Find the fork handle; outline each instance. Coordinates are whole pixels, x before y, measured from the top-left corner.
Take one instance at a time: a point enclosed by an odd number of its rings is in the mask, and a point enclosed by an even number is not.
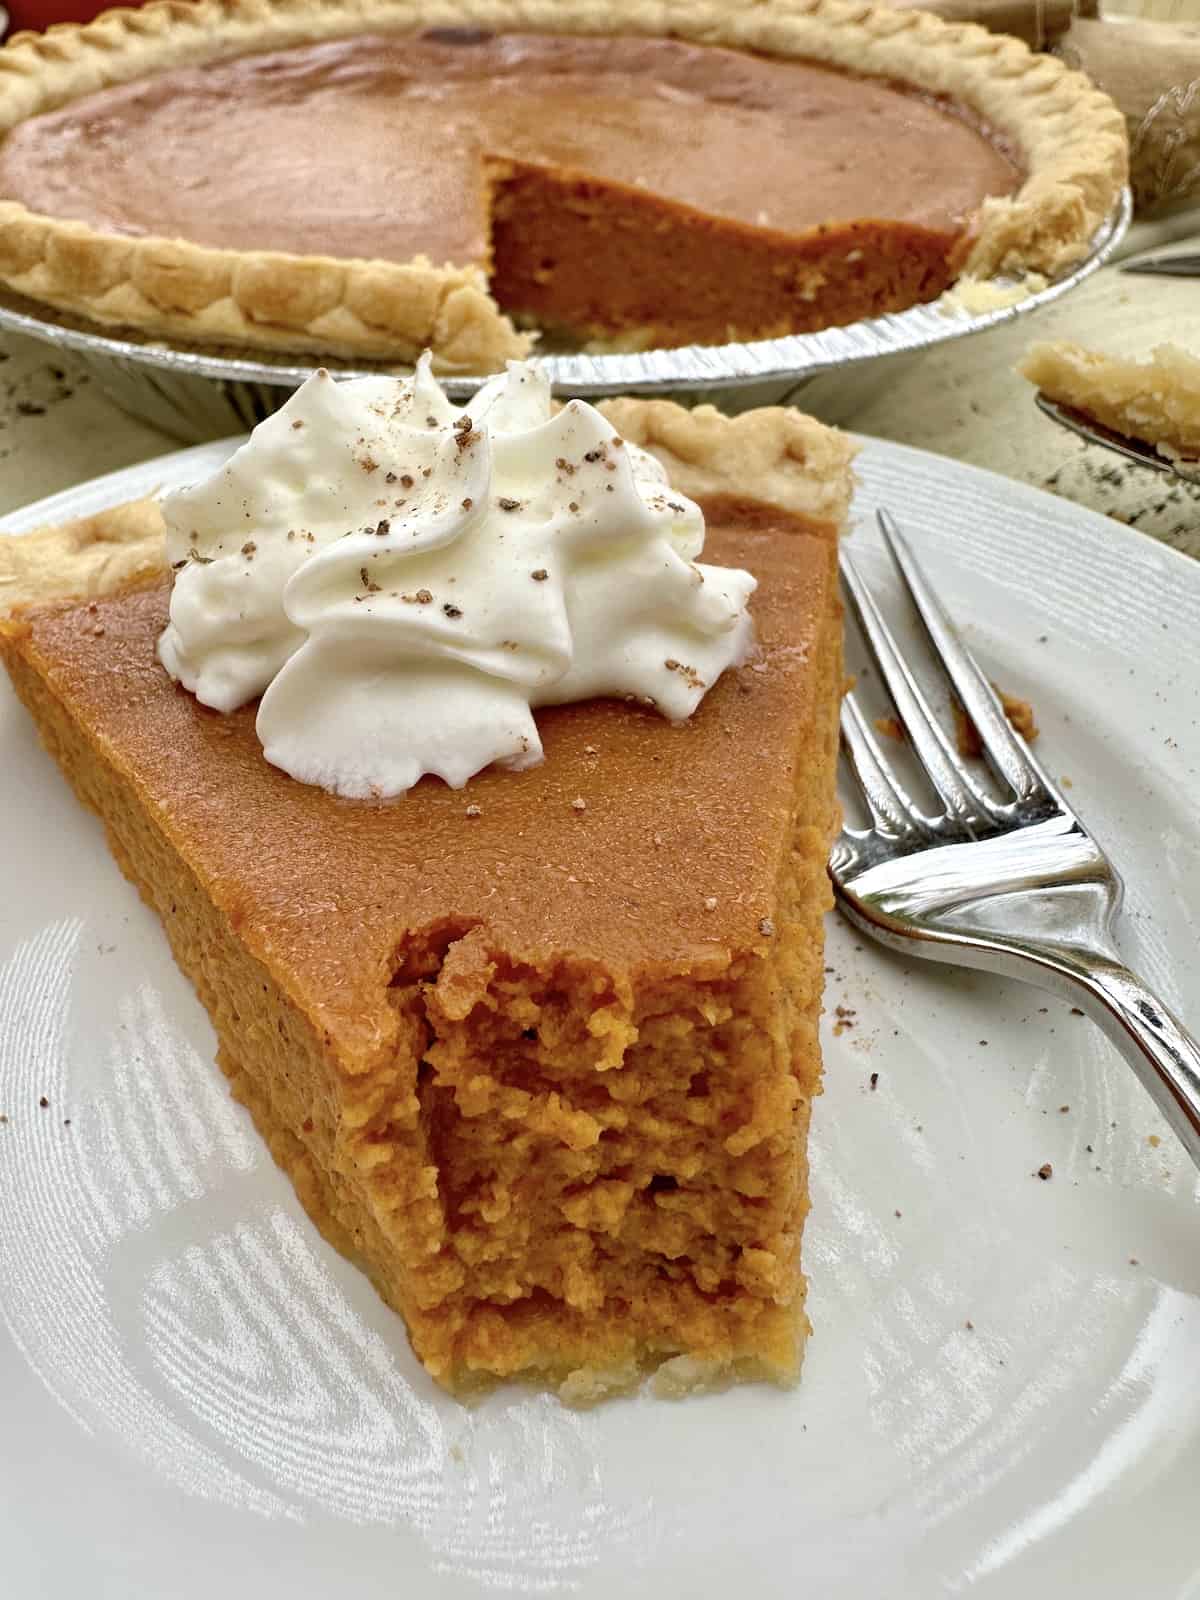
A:
[[[1200,1044],[1134,972],[1118,962],[1090,962],[1086,972],[1077,970],[1071,973],[1081,988],[1086,1011],[1099,1024],[1129,1062],[1193,1160],[1200,1167]]]

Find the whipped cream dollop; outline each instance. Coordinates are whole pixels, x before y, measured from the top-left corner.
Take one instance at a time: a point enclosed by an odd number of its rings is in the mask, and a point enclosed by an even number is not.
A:
[[[210,479],[164,498],[168,556],[175,572],[169,624],[158,642],[162,665],[205,704],[226,713],[261,695],[256,726],[267,759],[295,778],[350,797],[397,796],[431,773],[457,788],[490,763],[520,770],[543,759],[533,708],[597,696],[635,697],[675,720],[687,718],[724,669],[745,659],[754,638],[746,604],[756,582],[747,572],[699,564],[705,532],[701,509],[671,488],[658,461],[621,438],[596,408],[577,400],[554,411],[548,382],[533,364],[515,362],[460,409],[444,396],[424,358],[411,378],[374,377],[340,383],[316,373]]]

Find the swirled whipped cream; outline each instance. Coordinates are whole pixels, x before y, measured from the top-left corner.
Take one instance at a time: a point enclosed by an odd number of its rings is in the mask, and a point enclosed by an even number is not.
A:
[[[636,697],[671,719],[685,719],[724,670],[744,659],[754,638],[746,605],[756,581],[744,571],[700,565],[705,523],[697,505],[671,489],[659,462],[622,439],[596,409],[578,400],[554,411],[548,383],[534,365],[513,363],[460,410],[444,396],[423,359],[412,378],[377,377],[340,383],[318,372],[207,481],[166,496],[167,549],[175,574],[168,626],[159,640],[160,661],[203,703],[226,713],[261,695],[256,726],[267,759],[297,779],[351,797],[394,797],[431,773],[457,788],[490,763],[520,770],[543,759],[533,708],[597,696]]]

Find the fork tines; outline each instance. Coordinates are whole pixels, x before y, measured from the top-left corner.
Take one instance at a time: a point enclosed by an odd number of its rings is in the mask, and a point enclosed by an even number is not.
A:
[[[936,717],[851,555],[843,548],[840,565],[848,595],[877,670],[888,689],[911,745],[946,809],[946,821],[972,836],[1010,823],[1013,802],[1042,802],[1065,811],[1065,803],[1033,758],[1024,740],[1010,726],[996,693],[961,641],[890,512],[880,509],[877,518],[884,540],[963,710],[976,728],[990,767],[1013,795],[1010,801],[996,801],[980,787]],[[896,833],[913,832],[928,834],[936,820],[923,815],[906,791],[871,731],[854,691],[844,700],[841,725],[843,740],[877,827]]]

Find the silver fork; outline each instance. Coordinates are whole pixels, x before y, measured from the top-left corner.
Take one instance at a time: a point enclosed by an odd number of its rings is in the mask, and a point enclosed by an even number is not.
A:
[[[1107,448],[1156,471],[1175,475],[1187,482],[1197,482],[1200,474],[1200,463],[1192,461],[1174,461],[1159,454],[1154,445],[1110,429],[1082,412],[1051,399],[1040,390],[1034,396],[1036,405],[1048,417],[1086,442]]]
[[[1200,277],[1200,254],[1185,254],[1138,257],[1121,263],[1118,270],[1133,275],[1180,277]]]
[[[872,827],[844,827],[832,851],[830,868],[840,908],[856,926],[897,951],[1022,979],[1078,1003],[1122,1051],[1195,1162],[1200,1166],[1200,1045],[1122,959],[1114,941],[1113,924],[1123,894],[1121,877],[1008,721],[993,690],[961,641],[890,514],[878,512],[882,534],[961,705],[978,731],[989,764],[1008,797],[998,800],[984,790],[954,750],[849,553],[842,552],[842,574],[853,609],[915,753],[940,798],[941,811],[927,816],[914,801],[874,736],[855,692],[845,696],[841,725],[844,751],[870,811]]]

